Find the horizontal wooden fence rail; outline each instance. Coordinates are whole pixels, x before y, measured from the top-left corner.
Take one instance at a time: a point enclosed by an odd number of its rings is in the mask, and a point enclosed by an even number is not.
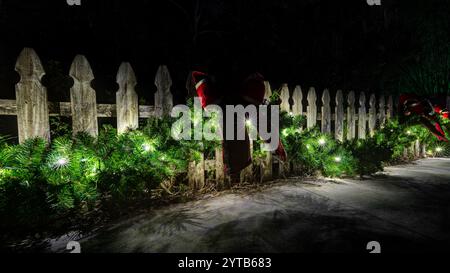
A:
[[[135,87],[138,82],[131,64],[125,62],[119,66],[116,81],[120,89],[116,92],[116,104],[98,104],[96,100],[96,91],[90,86],[95,77],[87,58],[81,55],[75,57],[70,67],[69,76],[75,81],[70,90],[70,102],[48,102],[47,91],[41,80],[45,73],[39,57],[33,49],[25,48],[18,57],[15,68],[21,77],[16,86],[16,100],[0,99],[0,115],[17,116],[19,140],[21,143],[30,138],[39,137],[50,140],[50,126],[49,118],[53,116],[71,117],[73,133],[86,132],[94,136],[98,136],[98,118],[116,117],[118,132],[122,133],[129,129],[137,129],[139,125],[139,118],[161,117],[168,116],[173,108],[172,81],[168,68],[164,66],[159,67],[155,77],[155,105],[139,105]],[[312,87],[304,91],[300,85],[290,89],[288,84],[282,84],[280,91],[280,110],[296,115],[306,116],[306,127],[301,129],[319,127],[323,133],[330,134],[340,141],[365,138],[371,135],[395,114],[395,99],[390,96],[351,92],[337,91],[333,98],[328,88],[319,93]],[[203,159],[199,162],[192,162],[189,167],[188,174],[189,183],[192,188],[200,189],[206,186],[207,173],[214,173],[214,180],[220,184],[227,180],[224,170],[224,165],[221,148],[217,148],[214,159]],[[286,175],[290,169],[288,165],[282,166],[267,152],[267,156],[261,163],[260,174],[261,180],[271,180],[274,176],[273,164],[279,164],[279,175]],[[424,148],[418,143],[414,143],[406,153],[417,155],[424,154]],[[253,166],[242,173],[242,180],[253,179]],[[273,93],[269,82],[265,82],[265,98],[269,99]],[[450,96],[447,103],[450,107]]]
[[[72,115],[70,102],[48,102],[49,114],[50,117],[60,116],[63,117],[71,117]],[[114,104],[97,104],[97,117],[104,118],[112,118],[117,117],[117,106]],[[17,116],[17,104],[15,100],[4,100],[0,99],[0,115],[9,116]],[[148,118],[156,116],[155,107],[153,106],[140,105],[138,117],[141,118]]]

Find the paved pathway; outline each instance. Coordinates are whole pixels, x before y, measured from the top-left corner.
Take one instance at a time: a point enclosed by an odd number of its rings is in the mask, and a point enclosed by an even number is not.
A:
[[[381,244],[383,252],[410,252],[443,251],[450,242],[450,159],[425,159],[409,165],[386,168],[385,173],[370,179],[361,180],[306,181],[292,179],[264,191],[245,195],[229,194],[214,198],[176,205],[149,213],[117,224],[80,241],[83,252],[178,252],[331,252],[367,252],[366,246],[369,241],[377,241]],[[64,245],[60,242],[54,244],[53,251]]]

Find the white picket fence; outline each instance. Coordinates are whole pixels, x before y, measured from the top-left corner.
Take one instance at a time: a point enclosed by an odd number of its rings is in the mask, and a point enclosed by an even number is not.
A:
[[[97,104],[96,97],[96,91],[90,86],[95,77],[87,58],[81,55],[76,56],[71,66],[69,74],[74,81],[74,85],[70,90],[70,102],[48,102],[47,91],[41,81],[45,73],[39,57],[33,49],[25,48],[18,58],[15,68],[21,77],[19,82],[16,86],[16,100],[0,100],[0,115],[6,115],[17,116],[18,131],[20,143],[30,138],[41,137],[50,140],[50,131],[49,116],[63,116],[72,118],[73,133],[86,132],[94,136],[98,136],[98,117],[117,117],[117,126],[119,134],[130,128],[135,129],[139,127],[139,118],[160,117],[170,114],[173,107],[173,97],[171,92],[172,82],[168,67],[160,66],[156,74],[155,81],[156,90],[154,106],[139,105],[138,98],[135,88],[137,81],[134,71],[129,63],[122,63],[118,69],[117,80],[119,87],[116,96],[116,104]],[[332,100],[329,90],[324,90],[320,96],[313,87],[306,92],[298,85],[292,91],[285,83],[281,88],[281,110],[297,115],[304,115],[307,119],[307,128],[312,128],[320,124],[322,132],[330,134],[340,141],[351,140],[356,138],[363,139],[372,134],[390,118],[394,116],[394,98],[381,96],[377,97],[373,94],[367,96],[363,91],[358,96],[352,91],[346,94],[339,89],[336,93],[334,107],[332,112]],[[202,189],[207,183],[208,177],[206,173],[214,172],[213,179],[220,184],[226,181],[223,165],[222,152],[219,148],[214,159],[190,163],[188,176],[191,188]],[[278,163],[273,160],[271,155],[267,153],[267,158],[261,163],[260,176],[263,180],[271,180],[274,175],[273,165]],[[242,173],[242,180],[253,179],[253,170],[252,166]],[[414,143],[413,148],[414,154],[424,153],[419,143]],[[266,81],[266,99],[272,95],[271,85]],[[284,166],[280,166],[279,175],[285,175],[289,170]],[[319,112],[318,105],[322,105]]]

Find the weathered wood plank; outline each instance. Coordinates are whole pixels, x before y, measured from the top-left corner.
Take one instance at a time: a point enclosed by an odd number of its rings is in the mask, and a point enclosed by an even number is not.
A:
[[[375,133],[376,126],[377,122],[376,105],[376,98],[375,94],[372,94],[370,98],[369,105],[370,105],[369,112],[369,124],[368,122],[370,134],[372,137]]]
[[[253,164],[251,164],[241,172],[240,179],[241,182],[254,182],[253,168]],[[254,141],[251,139],[250,139],[250,152],[252,158],[253,156]]]
[[[290,99],[290,93],[289,88],[287,84],[283,84],[282,87],[280,97],[281,101],[280,108],[282,112],[286,112],[289,113],[291,112]]]
[[[292,98],[293,102],[292,111],[295,116],[303,115],[303,94],[302,90],[300,86],[296,86],[295,90],[294,90]]]
[[[220,188],[223,188],[225,184],[225,180],[226,176],[225,169],[223,154],[223,148],[221,147],[219,148],[217,148],[215,152],[215,172],[216,182]]]
[[[389,120],[393,118],[394,116],[394,102],[393,97],[391,94],[388,98],[387,105],[387,117],[385,117]]]
[[[17,105],[15,100],[1,100],[0,98],[0,115],[9,116],[16,116],[17,114]]]
[[[73,134],[76,134],[80,132],[85,132],[95,137],[98,133],[97,107],[95,90],[91,86],[91,82],[95,79],[90,64],[84,55],[77,55],[72,63],[69,75],[73,78],[74,84],[70,91],[71,101],[72,120]]]
[[[366,96],[364,92],[361,92],[359,100],[359,104],[360,104],[358,112],[358,138],[360,139],[364,139],[366,138],[367,126],[367,121],[366,102]]]
[[[38,56],[34,50],[30,48],[24,48],[20,54],[15,65],[15,69],[19,74],[21,78],[19,82],[16,85],[16,111],[17,117],[19,142],[22,143],[28,139],[38,137],[48,140],[50,140],[50,130],[48,110],[48,105],[47,92],[46,88],[42,85],[41,80],[45,73],[44,69]],[[12,110],[8,108],[8,113]]]
[[[381,95],[379,99],[379,119],[380,127],[384,127],[384,126],[386,122],[386,103],[385,96],[383,95]]]
[[[352,91],[348,94],[347,103],[348,101],[347,114],[347,140],[351,140],[355,139],[356,135],[356,123],[355,100],[356,100],[354,91]]]
[[[203,154],[202,157],[200,161],[198,162],[191,162],[189,163],[188,174],[189,187],[193,190],[200,190],[204,188],[205,186],[205,160]]]
[[[50,116],[54,116],[71,117],[71,102],[48,102],[49,114]],[[117,117],[116,105],[112,104],[97,104],[97,116],[101,118],[112,118]],[[15,100],[0,100],[0,115],[11,116],[17,116],[17,105]],[[148,118],[156,116],[154,110],[154,106],[140,105],[139,108],[139,118]]]
[[[308,129],[313,128],[316,126],[317,122],[317,96],[315,88],[311,87],[308,93],[308,97],[307,98],[308,102],[307,113],[307,127]]]
[[[172,110],[173,106],[173,96],[171,92],[172,80],[170,73],[166,65],[161,65],[158,70],[155,79],[155,85],[157,88],[155,95],[155,112],[157,117],[169,116]]]
[[[322,133],[331,133],[331,119],[332,121],[331,114],[331,110],[330,103],[331,99],[330,94],[328,89],[325,89],[322,96],[322,100],[323,104],[322,109],[322,116],[321,123]]]
[[[139,111],[138,96],[135,90],[135,87],[137,83],[136,77],[133,69],[129,63],[122,63],[119,69],[117,76],[117,82],[119,86],[119,90],[116,94],[117,116],[117,125],[118,133],[123,133],[130,129],[134,130],[138,128],[139,124]]]
[[[271,87],[270,82],[266,81],[264,82],[265,86],[265,94],[264,98],[269,101],[271,98],[271,97],[273,94]]]
[[[335,138],[340,141],[342,142],[344,139],[344,103],[343,94],[342,90],[338,90],[337,93],[336,98],[335,119]]]
[[[271,152],[266,152],[266,156],[262,162],[261,163],[261,180],[264,181],[271,181],[273,178],[273,156]],[[265,100],[270,101],[270,99],[273,93],[271,87],[270,83],[266,81],[265,84]],[[261,144],[261,149],[263,149],[264,144]]]

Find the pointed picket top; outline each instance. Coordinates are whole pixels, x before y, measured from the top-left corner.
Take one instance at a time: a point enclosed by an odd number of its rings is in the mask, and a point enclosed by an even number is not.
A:
[[[165,65],[163,65],[159,67],[155,78],[155,84],[159,91],[160,90],[169,90],[173,83],[172,84],[172,80],[168,67]]]
[[[281,102],[281,106],[280,104],[281,110],[282,111],[284,111],[290,113],[291,109],[289,100],[290,98],[290,93],[289,89],[288,84],[283,84],[282,87],[280,96]]]
[[[42,65],[41,61],[39,57],[36,53],[34,49],[30,48],[24,48],[21,52],[16,62],[15,69],[21,76],[22,80],[26,79],[30,79],[34,78],[40,81],[45,74],[45,71]]]
[[[360,95],[359,99],[359,103],[360,107],[364,107],[365,109],[366,105],[366,96],[364,92],[361,92]]]
[[[343,105],[344,100],[343,96],[343,92],[342,90],[338,90],[336,96],[336,105]]]
[[[264,82],[265,88],[265,97],[263,97],[267,100],[271,100],[270,99],[273,93],[271,87],[270,82],[266,81]]]
[[[303,93],[301,87],[302,86],[296,86],[295,90],[294,90],[292,98],[293,100],[293,114],[296,115],[303,115],[303,102],[302,104],[303,98]]]
[[[328,89],[325,89],[322,96],[322,100],[323,104],[329,104],[331,101],[330,93]]]
[[[376,107],[376,98],[375,94],[372,94],[370,98],[369,104],[371,108],[374,107]]]
[[[307,99],[311,106],[311,104],[316,104],[317,98],[317,96],[316,91],[314,87],[311,87],[308,93]]]
[[[355,93],[356,92],[352,91],[350,92],[349,93],[347,99],[348,104],[353,107],[355,103],[356,100]]]
[[[137,83],[137,80],[134,71],[130,63],[126,62],[123,62],[120,66],[117,74],[116,81],[119,85],[119,86],[123,87],[127,85],[135,87]]]
[[[385,107],[386,105],[385,96],[383,95],[381,95],[379,101],[380,108],[381,107]]]
[[[84,83],[93,81],[95,78],[91,67],[87,59],[84,55],[77,55],[74,59],[71,66],[69,74],[73,79]]]

